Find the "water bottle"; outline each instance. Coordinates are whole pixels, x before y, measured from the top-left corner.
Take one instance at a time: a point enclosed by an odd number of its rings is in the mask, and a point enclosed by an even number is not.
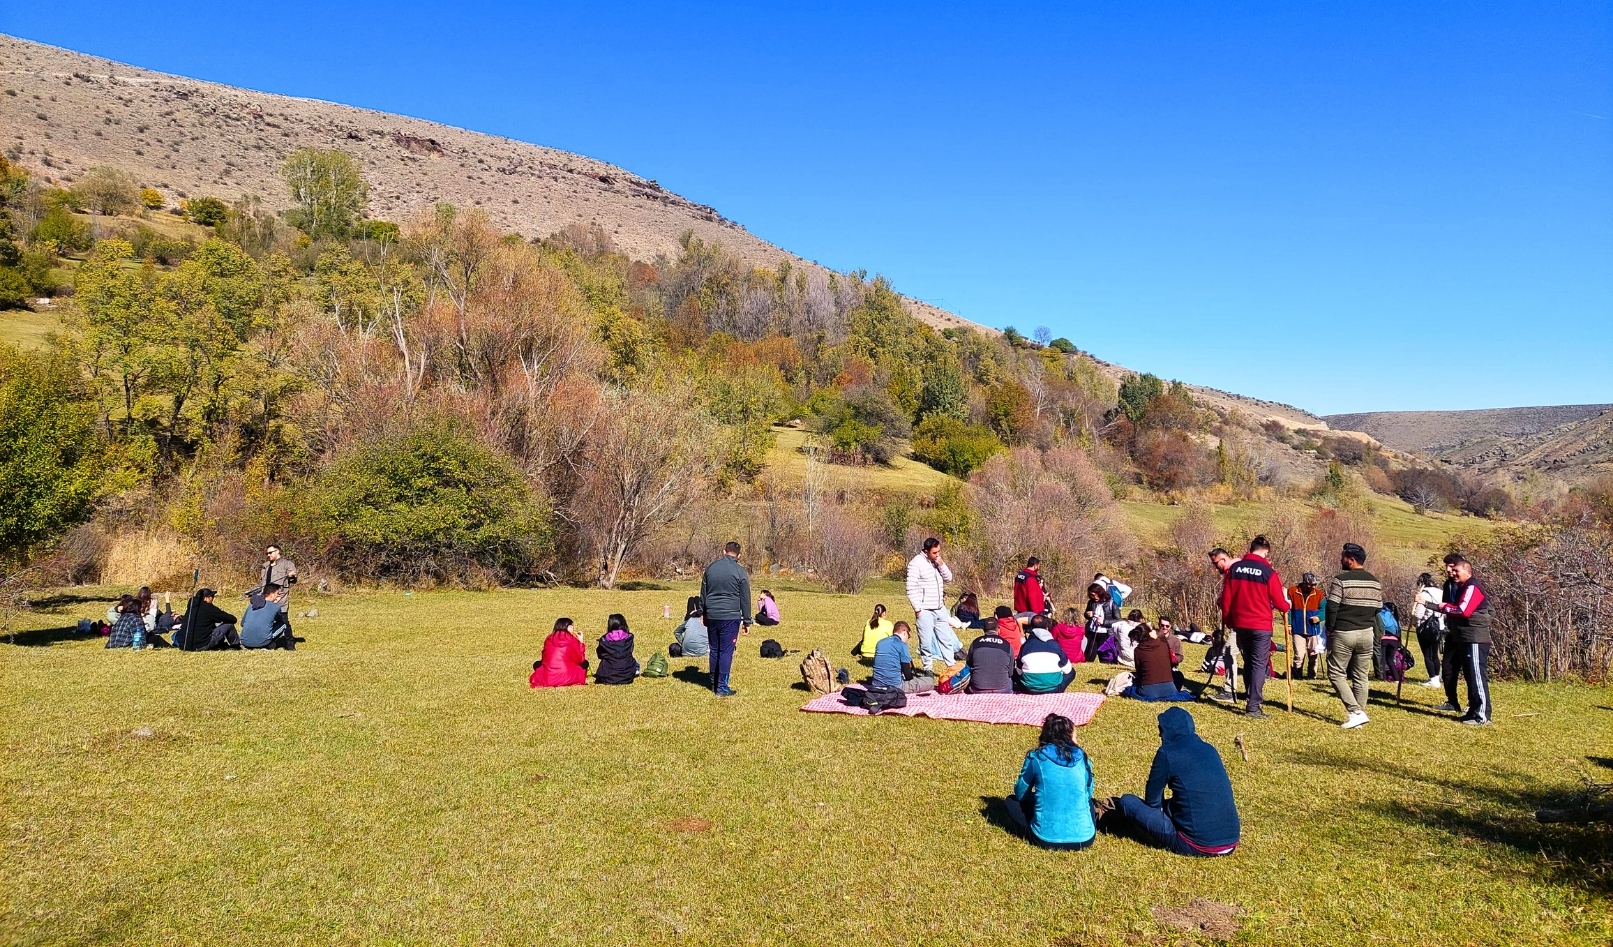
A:
[[[145,632],[143,619],[134,631],[132,642],[132,650],[139,651],[144,648],[145,640]]]

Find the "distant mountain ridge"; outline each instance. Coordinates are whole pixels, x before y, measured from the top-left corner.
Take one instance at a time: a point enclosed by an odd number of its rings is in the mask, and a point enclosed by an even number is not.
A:
[[[1481,471],[1547,471],[1571,480],[1581,480],[1613,470],[1613,403],[1456,411],[1376,412],[1325,416],[1331,427],[1364,432],[1389,447]]]

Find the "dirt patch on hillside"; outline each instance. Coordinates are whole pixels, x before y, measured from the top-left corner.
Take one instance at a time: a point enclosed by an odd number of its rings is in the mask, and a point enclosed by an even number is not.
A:
[[[1181,931],[1198,934],[1220,941],[1230,940],[1238,933],[1240,926],[1239,918],[1243,913],[1242,908],[1198,897],[1187,904],[1175,907],[1156,906],[1151,909],[1156,921]]]

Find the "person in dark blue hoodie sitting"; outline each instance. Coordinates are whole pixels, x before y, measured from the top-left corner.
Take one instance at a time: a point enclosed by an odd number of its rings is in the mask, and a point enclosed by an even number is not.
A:
[[[1092,795],[1094,779],[1090,760],[1074,740],[1074,724],[1068,717],[1049,713],[1044,719],[1038,746],[1027,753],[1013,795],[1004,800],[1009,816],[1019,828],[1039,844],[1047,848],[1077,850],[1089,848],[1095,836]]]
[[[1155,756],[1143,798],[1128,793],[1111,804],[1120,820],[1139,831],[1147,840],[1178,854],[1203,857],[1226,855],[1234,852],[1240,839],[1241,827],[1228,775],[1218,752],[1196,735],[1193,717],[1183,709],[1171,707],[1158,716],[1162,744]],[[1164,795],[1167,788],[1172,792],[1169,798]]]

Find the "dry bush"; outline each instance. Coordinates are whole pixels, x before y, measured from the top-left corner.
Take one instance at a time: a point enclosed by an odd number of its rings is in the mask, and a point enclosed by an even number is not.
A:
[[[1208,631],[1218,624],[1218,599],[1221,583],[1220,575],[1209,562],[1206,553],[1219,543],[1209,508],[1189,507],[1169,528],[1169,542],[1153,555],[1138,562],[1130,582],[1139,592],[1139,601],[1150,606],[1160,615],[1168,615],[1183,623],[1196,623]]]
[[[1576,676],[1597,683],[1607,682],[1613,662],[1613,529],[1570,526],[1566,527],[1521,527],[1502,531],[1469,549],[1468,554],[1496,609],[1492,653],[1498,672],[1540,682]]]
[[[880,558],[882,546],[866,512],[830,505],[821,510],[813,559],[816,573],[830,588],[840,592],[857,592],[861,590]]]
[[[956,574],[961,565],[980,594],[996,593],[1031,554],[1043,559],[1042,573],[1050,585],[1063,586],[1054,599],[1076,599],[1075,592],[1094,571],[1111,570],[1130,557],[1134,544],[1123,527],[1118,506],[1105,480],[1082,449],[1063,446],[1044,452],[1022,447],[991,459],[970,478],[970,503],[980,513],[964,554],[950,553]]]
[[[146,531],[118,532],[110,537],[100,578],[103,584],[137,587],[145,585],[157,591],[174,591],[189,587],[192,571],[199,566],[201,559],[199,548],[188,539],[170,531]]]

